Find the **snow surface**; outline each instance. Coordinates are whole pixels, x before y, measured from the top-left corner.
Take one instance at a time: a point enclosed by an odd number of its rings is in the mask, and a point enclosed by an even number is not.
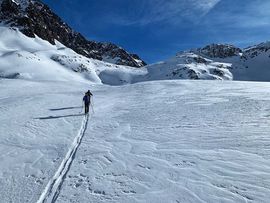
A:
[[[229,70],[235,70],[235,65],[225,61],[217,62],[192,53],[179,54],[175,58],[140,69],[117,65],[86,58],[57,42],[53,45],[37,37],[29,39],[17,30],[1,26],[0,31],[0,171],[0,202],[154,202],[203,202],[207,203],[226,202],[247,202],[268,203],[270,199],[270,112],[270,83],[262,83],[219,81],[206,81],[166,80],[184,78],[230,80],[234,77]],[[94,92],[94,101],[89,117],[82,114],[82,97],[87,88]],[[266,64],[266,58],[261,65]],[[125,84],[125,86],[111,86]]]
[[[134,78],[144,74],[147,72],[143,69],[134,68],[125,66],[121,66],[92,59],[87,58],[78,54],[56,41],[56,45],[53,45],[46,41],[39,38],[40,37],[30,38],[24,35],[17,29],[0,26],[0,78],[15,78],[33,80],[39,81],[43,80],[60,81],[77,81],[84,82],[86,81],[98,84],[99,83],[103,83],[113,85],[119,85],[133,82]],[[77,71],[77,75],[73,73]]]
[[[12,28],[0,27],[0,77],[12,78],[13,77],[24,79],[35,80],[54,80],[67,81],[71,79],[78,81],[83,81],[82,77],[63,67],[59,64],[49,58],[54,54],[64,52],[64,53],[73,52],[69,49],[66,50],[58,49],[59,47],[51,45],[50,43],[39,38],[31,38],[27,37],[17,30]]]
[[[261,83],[210,81],[162,81],[139,83],[131,85],[120,86],[90,85],[84,82],[74,81],[34,81],[1,79],[0,84],[0,161],[0,190],[1,202],[34,202],[55,197],[54,202],[202,202],[212,203],[221,202],[249,202],[268,203],[270,199],[270,122],[269,118],[270,102],[270,83]],[[86,127],[86,118],[81,113],[81,98],[85,90],[90,88],[94,94],[94,104]]]

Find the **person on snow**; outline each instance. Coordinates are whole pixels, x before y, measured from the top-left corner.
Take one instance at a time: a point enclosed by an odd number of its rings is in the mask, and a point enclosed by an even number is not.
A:
[[[93,95],[90,91],[89,89],[85,94],[83,98],[85,109],[85,114],[89,113],[89,108],[91,101],[91,96],[93,96]]]

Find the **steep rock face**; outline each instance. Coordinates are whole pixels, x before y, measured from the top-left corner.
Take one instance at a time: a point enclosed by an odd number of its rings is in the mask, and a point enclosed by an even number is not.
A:
[[[197,52],[206,56],[207,56],[211,58],[225,58],[234,56],[238,56],[242,51],[241,49],[236,47],[232,45],[222,44],[210,44],[212,45],[208,45],[203,48],[201,48],[197,49]]]
[[[111,43],[99,43],[85,39],[81,34],[74,31],[54,13],[51,10],[48,6],[37,0],[0,0],[1,9],[0,12],[0,21],[11,26],[19,27],[19,28],[26,36],[33,37],[36,35],[43,39],[48,41],[52,44],[54,44],[56,40],[80,54],[90,58],[112,62],[116,64],[137,67],[141,67],[147,64],[137,56],[129,53],[120,47]]]

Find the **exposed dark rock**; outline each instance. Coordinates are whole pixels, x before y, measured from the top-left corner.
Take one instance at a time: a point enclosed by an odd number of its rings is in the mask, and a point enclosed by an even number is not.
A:
[[[212,45],[208,45],[203,48],[197,49],[197,53],[198,51],[199,53],[209,57],[212,58],[225,58],[234,56],[238,56],[242,51],[241,49],[236,47],[232,45],[216,44],[210,44]]]
[[[221,70],[217,68],[213,69],[213,72],[211,72],[215,75],[217,75],[221,77],[225,75],[224,71]]]
[[[194,57],[194,61],[197,63],[201,63],[206,64],[207,62],[207,60],[200,56],[196,57]]]
[[[188,72],[189,78],[194,80],[198,80],[199,78],[198,74],[192,69],[189,69]]]

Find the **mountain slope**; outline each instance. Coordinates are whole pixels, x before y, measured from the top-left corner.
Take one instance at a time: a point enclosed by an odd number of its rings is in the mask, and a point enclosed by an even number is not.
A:
[[[94,83],[104,83],[113,85],[117,85],[131,83],[133,78],[137,75],[144,74],[145,70],[132,67],[117,65],[100,61],[95,59],[90,59],[81,55],[80,55],[56,41],[56,45],[53,45],[46,41],[36,36],[33,39],[28,37],[23,34],[17,29],[0,26],[0,78],[14,78],[32,80],[38,81],[42,80],[63,81],[78,81]]]
[[[85,39],[81,34],[74,31],[55,14],[51,10],[51,9],[40,1],[34,0],[0,0],[0,21],[10,26],[17,27],[26,35],[33,38],[36,35],[43,39],[48,41],[52,44],[54,44],[56,40],[80,54],[90,58],[112,62],[116,64],[137,67],[141,67],[147,64],[144,61],[140,59],[138,55],[129,53],[122,48],[110,43],[99,43]]]
[[[266,42],[245,49],[241,49],[232,45],[222,44],[213,44],[200,48],[182,52],[180,52],[174,57],[165,61],[146,66],[148,73],[146,79],[154,80],[159,79],[214,79],[233,80],[260,81],[270,81],[270,43]]]
[[[53,45],[37,36],[33,38],[28,37],[23,34],[17,29],[1,26],[0,31],[0,77],[5,78],[14,78],[34,80],[66,80],[70,81],[75,80],[86,80],[93,83],[102,83],[112,85],[119,85],[152,80],[177,79],[231,79],[232,76],[226,67],[230,65],[223,63],[216,63],[210,60],[206,60],[194,54],[180,55],[166,62],[161,63],[148,66],[140,69],[127,66],[122,66],[104,62],[94,59],[90,59],[78,54],[56,41],[56,45]],[[198,65],[199,61],[207,63]]]
[[[228,68],[233,75],[233,79],[236,80],[262,81],[270,81],[270,42],[266,42],[243,49],[238,48],[231,45],[221,44],[215,44],[209,45],[201,49],[198,49],[194,52],[200,55],[209,59],[221,62],[229,63],[232,65]]]
[[[230,64],[218,62],[204,58],[196,54],[192,53],[181,53],[165,61],[150,65],[145,67],[148,73],[143,77],[143,80],[156,80],[179,79],[198,79],[219,80],[231,80],[233,76],[232,75],[229,70]]]

